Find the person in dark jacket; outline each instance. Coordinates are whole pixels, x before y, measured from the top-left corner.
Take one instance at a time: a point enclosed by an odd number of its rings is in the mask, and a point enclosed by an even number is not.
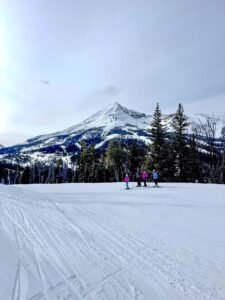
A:
[[[141,187],[141,176],[139,170],[137,170],[135,174],[135,176],[137,183],[137,187]]]

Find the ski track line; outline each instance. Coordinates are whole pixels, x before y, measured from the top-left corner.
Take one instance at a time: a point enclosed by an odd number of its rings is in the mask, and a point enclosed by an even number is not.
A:
[[[22,249],[22,247],[20,245],[24,244],[23,240],[20,236],[19,229],[23,234],[23,235],[27,240],[32,248],[33,256],[36,262],[36,266],[38,271],[41,283],[42,291],[45,298],[46,299],[43,281],[41,273],[40,265],[39,264],[36,253],[30,239],[29,235],[29,231],[28,231],[26,226],[25,223],[22,210],[20,204],[20,214],[23,220],[23,224],[25,225],[25,229],[20,225],[18,223],[15,219],[16,214],[14,210],[14,219],[7,213],[14,225],[15,229],[15,234],[18,246],[17,249],[19,254],[20,260],[21,261],[23,261],[22,258],[22,254],[20,249]],[[24,260],[23,264],[27,272],[27,274],[32,274],[32,272],[28,269],[29,265],[28,263],[26,264]],[[18,229],[16,228],[17,226],[18,228]],[[20,298],[21,297],[17,298],[20,299]]]
[[[15,278],[14,283],[13,289],[12,292],[11,300],[19,300],[20,290],[20,262],[18,262],[18,265]]]
[[[36,247],[34,247],[33,243],[30,242],[32,240],[30,239],[29,239],[30,244],[32,248],[33,255],[35,259],[38,272],[41,283],[43,294],[45,299],[48,300],[49,298],[47,296],[47,289],[45,285],[44,276],[43,272],[42,271],[38,257],[37,250],[36,252]],[[29,232],[26,220],[24,214],[21,204],[20,207],[21,215],[23,219],[23,223],[25,227],[26,232],[29,233]],[[20,200],[21,202],[21,199]]]
[[[40,267],[36,252],[34,250],[34,245],[32,244],[32,240],[33,240],[35,236],[34,235],[30,236],[29,235],[29,231],[26,226],[24,219],[23,222],[25,229],[17,222],[15,217],[18,212],[14,209],[13,205],[10,210],[8,207],[8,209],[6,212],[7,215],[14,225],[16,229],[16,227],[22,232],[24,237],[26,237],[27,240],[33,249],[33,253],[36,260],[37,267],[42,285],[43,294],[38,294],[43,298],[44,296],[44,299],[48,299],[46,289],[43,288],[43,276],[41,273],[41,267]],[[67,278],[64,276],[63,271],[60,267],[59,272],[62,276],[63,275],[65,282],[73,289],[74,289],[72,285],[68,282]],[[43,248],[43,244],[38,242],[36,238],[36,244],[37,242],[40,248],[41,247],[47,257],[49,256]],[[23,242],[22,241],[22,239],[20,243],[20,240],[17,228],[15,231],[16,233],[16,239],[18,240],[18,244]],[[9,211],[13,212],[13,217],[9,214],[11,213],[7,211],[9,210]],[[19,245],[17,249],[20,254],[20,247]],[[27,265],[25,263],[25,269],[27,269]],[[20,296],[15,299],[15,300],[20,299]],[[21,209],[20,211],[21,215],[23,214]],[[28,273],[31,273],[29,272],[31,271],[27,270]],[[76,295],[77,299],[79,299],[78,295],[77,297]],[[19,200],[19,199],[20,198],[16,199]]]
[[[122,239],[120,238],[122,237],[124,241],[128,241],[125,239],[123,238],[125,237],[120,236],[118,239],[118,235],[116,238],[115,236],[113,240],[112,237],[114,236],[110,233],[108,233],[105,229],[103,235],[109,235],[107,241],[110,239],[112,240],[112,245],[115,244],[113,245],[117,244],[118,246],[118,241]],[[135,255],[136,257],[136,252],[132,250],[133,251],[129,251],[131,256],[131,259],[129,260],[134,260]],[[119,245],[124,247],[123,248],[123,250],[126,250],[127,251],[128,246],[127,248],[124,246],[123,245],[123,243],[122,243]],[[100,228],[96,231],[99,232],[102,228],[103,228],[102,223],[101,221],[101,229]],[[133,247],[129,247],[129,249],[133,249]],[[104,253],[107,253],[107,251],[104,251]],[[96,245],[95,248],[96,250]],[[93,227],[92,228],[93,230]],[[111,250],[111,247],[110,248]]]
[[[112,274],[108,275],[106,276],[105,274],[105,278],[106,279],[102,280],[102,283],[111,277],[112,277]],[[118,271],[117,271],[113,273],[114,274],[118,273]],[[117,239],[115,239],[114,242],[119,240]],[[102,270],[101,266],[98,264],[98,265],[101,269]],[[118,269],[121,271],[122,269],[123,268]],[[129,299],[131,297],[132,298],[129,294]],[[96,244],[95,246],[95,251],[96,249]],[[133,255],[135,255],[134,253]],[[121,287],[120,288],[121,290]]]
[[[43,276],[41,273],[41,268],[39,264],[36,252],[34,250],[34,257],[35,255],[37,265],[40,278],[43,286],[43,281],[44,283]],[[19,228],[25,235],[27,239],[27,240],[31,241],[30,240],[28,237],[28,232],[27,225],[25,231],[19,224]],[[106,274],[104,274],[105,276],[105,278],[101,281],[102,283],[111,277],[115,274],[119,272],[121,269],[111,274],[110,274],[106,276]],[[48,298],[46,294],[46,289],[43,288],[44,294],[38,294],[38,298],[40,297],[45,299],[49,299]],[[15,223],[15,220],[11,220],[17,225],[18,225],[16,221]],[[22,210],[21,211],[21,215],[23,215],[23,219],[24,217]],[[102,270],[101,266],[99,264],[98,267]],[[24,220],[24,225],[26,223],[25,218]],[[43,248],[43,244],[41,244],[42,246]],[[30,225],[29,228],[31,228]],[[47,255],[47,253],[44,254]],[[37,298],[37,296],[34,297]],[[32,296],[31,300],[33,298]],[[18,238],[18,233],[17,236]],[[33,236],[32,239],[34,238]],[[39,242],[38,243],[39,245]],[[33,245],[32,246],[33,248]]]
[[[42,215],[45,210],[46,210],[46,215],[48,219],[49,217],[49,211],[51,211],[52,207],[59,213],[59,217],[61,215],[62,218],[64,222],[60,223],[65,225],[65,220],[69,227],[72,227],[73,231],[77,232],[77,233],[81,238],[85,242],[86,242],[85,238],[79,228],[74,225],[68,217],[64,215],[64,212],[60,210],[60,209],[52,199],[45,195],[44,199],[40,199],[38,204],[42,204],[40,205],[43,206],[44,209],[44,211],[42,208]],[[19,202],[15,200],[19,200],[22,208],[22,201],[21,197],[16,196],[13,198],[14,202],[18,203]],[[40,197],[44,195],[41,193],[36,192],[34,193],[40,196]],[[29,205],[31,203],[26,200],[25,202],[23,198],[23,202],[24,202]],[[47,207],[46,206],[46,204],[44,207],[43,204],[43,203],[47,204]],[[45,209],[48,208],[48,209],[49,210]],[[35,212],[38,213],[38,211]],[[37,203],[36,204],[37,206]]]
[[[113,244],[118,244],[118,240],[121,240],[121,235],[120,238],[116,237],[113,242],[115,243]],[[132,255],[132,260],[135,261],[136,251],[131,251],[133,252]],[[159,285],[161,289],[163,289],[162,284],[161,286],[155,278],[155,282]],[[106,232],[108,236],[108,233],[111,238],[112,238],[113,234],[112,236],[110,232],[110,234],[106,231],[103,233],[106,234]],[[150,274],[154,277],[156,276],[153,276],[154,272],[153,272]],[[101,228],[103,228],[102,223],[101,221]],[[101,231],[100,230],[99,228],[97,232]],[[129,247],[129,249],[131,248],[132,249],[133,247]],[[128,247],[126,248],[123,249],[127,249]],[[122,270],[121,268],[120,272]],[[108,277],[107,275],[106,279]],[[105,250],[104,253],[106,252]],[[117,273],[116,271],[115,273]],[[92,228],[93,230],[93,227]],[[96,250],[96,247],[95,248]]]
[[[64,248],[62,242],[55,233],[52,232],[51,234],[55,236],[54,237],[55,241],[57,241],[57,244],[55,244],[57,251],[61,257],[60,261],[64,261],[64,265],[68,264],[69,261],[71,265],[74,265],[73,260],[72,252],[71,254],[68,254],[68,253],[67,249]],[[76,284],[78,287],[79,291],[86,289],[85,288],[81,282],[78,278],[79,275],[78,271],[74,270],[76,269],[73,267],[73,274],[75,271],[77,272],[73,275],[72,274],[73,279],[75,276],[76,280]],[[88,259],[88,257],[85,258]],[[60,266],[59,268],[61,268]]]
[[[16,245],[19,259],[19,268],[18,277],[15,278],[14,285],[15,287],[19,282],[19,287],[17,293],[18,294],[13,293],[13,300],[22,300],[21,297],[21,289],[22,291],[21,284],[21,279],[20,277],[21,269],[22,265],[25,271],[26,269],[27,275],[33,277],[32,273],[29,269],[29,265],[25,263],[25,260],[23,260],[23,256],[22,251],[21,252],[23,242],[21,238],[20,237],[20,229],[17,228],[15,224],[13,224],[15,236]],[[17,291],[15,290],[14,290],[15,292]]]
[[[72,255],[72,253],[68,255],[68,251],[66,251],[71,249],[64,249],[66,248],[62,246],[66,243],[63,244],[63,241],[59,240],[57,235],[53,232],[51,232],[51,235],[54,235],[54,240],[58,242],[55,245],[55,250],[56,248],[58,253],[61,257],[60,261],[65,261],[63,262],[68,263],[69,260],[71,264],[73,261],[72,259],[71,261]],[[84,286],[83,288],[81,282],[80,285],[79,289],[84,289]],[[86,256],[85,259],[88,259],[88,256]],[[51,238],[48,234],[49,238],[50,240]],[[52,243],[56,243],[53,241],[52,239]],[[59,265],[58,267],[61,269],[61,268]],[[73,266],[73,270],[74,272],[74,268]],[[46,246],[48,246],[47,243]]]
[[[56,261],[53,260],[51,256],[47,250],[48,245],[43,239],[40,244],[38,241],[38,243],[42,248],[43,253],[44,251],[45,256],[49,258],[49,260],[54,262],[54,267],[58,270],[59,274],[63,277],[65,283],[70,289],[74,291],[76,297],[78,297],[77,291],[75,290],[73,286],[69,281],[66,275],[63,270]],[[40,265],[35,250],[34,251],[34,252],[37,262],[39,269],[41,281],[44,282],[43,279],[43,277]],[[52,291],[52,287],[48,288],[45,288],[44,293],[45,298],[48,299],[47,292],[50,288]],[[35,241],[40,240],[41,237],[38,237],[40,238]],[[43,245],[43,244],[46,244],[44,248]],[[34,250],[34,246],[32,244],[32,246]],[[29,227],[31,228],[31,223]],[[38,232],[37,230],[36,235]],[[46,250],[45,248],[46,246]]]
[[[189,284],[185,279],[181,277],[181,274],[177,273],[176,278],[171,278],[173,277],[169,276],[171,273],[171,268],[173,271],[174,267],[171,263],[170,264],[170,269],[162,268],[161,265],[168,265],[168,261],[169,262],[171,261],[171,257],[167,257],[161,253],[161,263],[154,263],[157,268],[158,273],[160,273],[162,277],[166,279],[169,283],[173,282],[174,287],[182,292],[186,296],[194,298],[192,299],[210,299],[210,296],[202,291],[200,291],[189,282]],[[154,261],[158,261],[157,260],[154,252],[150,252],[146,251],[146,247],[142,244],[136,244],[137,246],[142,248],[145,253],[146,257],[150,256],[152,258],[156,258],[152,260]],[[143,266],[143,260],[139,257],[139,261]],[[116,238],[115,240],[117,241],[120,239]],[[139,253],[139,251],[135,251],[135,253]],[[102,223],[101,221],[101,226],[103,229]],[[202,294],[204,295],[203,298],[202,298]],[[134,239],[132,239],[133,243]],[[159,257],[158,255],[158,259],[159,261]],[[175,275],[174,272],[173,275]],[[167,276],[164,275],[167,274]],[[99,228],[98,231],[99,233]],[[159,250],[158,253],[159,255]],[[155,269],[154,272],[155,274]]]

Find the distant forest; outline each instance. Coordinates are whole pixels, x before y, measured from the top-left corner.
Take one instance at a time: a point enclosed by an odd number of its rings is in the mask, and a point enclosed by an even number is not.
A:
[[[149,131],[150,133],[150,141],[149,145],[144,145],[135,140],[129,144],[123,139],[112,140],[105,152],[98,152],[92,144],[88,146],[83,142],[80,153],[74,153],[70,158],[56,157],[51,162],[43,163],[39,161],[35,161],[24,167],[19,164],[0,164],[0,178],[2,183],[11,184],[54,183],[89,182],[89,183],[100,182],[113,182],[122,180],[127,172],[132,180],[136,180],[136,173],[145,169],[150,175],[154,169],[158,171],[160,182],[193,182],[216,183],[225,183],[225,125],[222,129],[220,143],[219,147],[216,135],[218,120],[214,115],[205,117],[194,124],[190,125],[189,120],[184,112],[183,106],[179,104],[176,112],[173,117],[172,124],[173,132],[168,132],[168,128],[165,124],[162,113],[158,104],[157,104]],[[207,147],[203,150],[200,143],[204,143]],[[191,133],[187,134],[191,126]]]

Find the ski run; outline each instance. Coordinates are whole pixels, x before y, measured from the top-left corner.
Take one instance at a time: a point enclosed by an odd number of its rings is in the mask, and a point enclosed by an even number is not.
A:
[[[113,183],[111,184],[81,184],[0,186],[0,300],[67,300],[72,299],[101,300],[133,299],[138,300],[179,300],[192,299],[196,300],[225,299],[225,185],[181,184],[162,184],[160,189],[148,187],[136,188],[126,191],[124,183]]]

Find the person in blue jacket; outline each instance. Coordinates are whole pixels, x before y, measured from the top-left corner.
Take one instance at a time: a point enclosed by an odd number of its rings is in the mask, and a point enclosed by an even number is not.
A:
[[[152,174],[153,180],[155,184],[155,186],[158,186],[158,176],[159,178],[157,171],[155,170],[154,169]]]

